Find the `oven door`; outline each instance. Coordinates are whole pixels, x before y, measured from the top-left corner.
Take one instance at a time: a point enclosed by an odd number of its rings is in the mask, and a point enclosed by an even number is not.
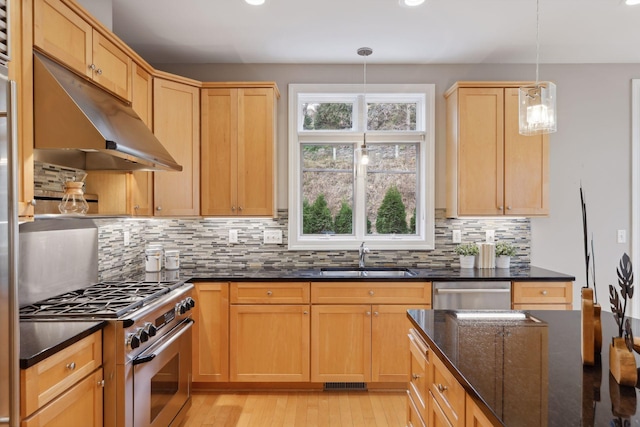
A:
[[[186,403],[190,401],[192,344],[192,326],[193,320],[187,319],[178,325],[161,340],[133,360],[134,412],[134,423],[135,427],[160,426],[165,427],[171,425]]]

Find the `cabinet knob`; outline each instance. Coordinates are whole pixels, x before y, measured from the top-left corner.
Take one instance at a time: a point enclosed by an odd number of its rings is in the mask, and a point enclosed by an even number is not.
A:
[[[232,212],[235,212],[236,208],[235,206],[232,206],[231,209]]]
[[[162,207],[161,206],[157,206],[156,209],[157,211],[161,211],[162,209]]]
[[[442,384],[437,384],[437,387],[438,391],[442,393],[443,392],[449,389],[448,388],[448,387]]]
[[[547,290],[543,290],[542,289],[541,294],[546,296],[548,293],[548,291]]]
[[[138,210],[140,208],[139,205],[135,205],[134,208],[134,210]]]
[[[369,290],[369,294],[370,296],[374,296],[374,291],[373,290]]]
[[[75,370],[76,366],[76,363],[75,362],[71,362],[66,365],[66,368],[71,371]]]
[[[511,206],[507,206],[507,210],[511,210],[513,208]]]
[[[499,206],[498,209],[502,211],[504,209],[503,206]]]
[[[370,316],[371,314],[370,310],[369,312],[368,310],[366,313],[367,316]]]
[[[304,315],[308,315],[308,311],[306,310],[304,311],[303,312]]]
[[[96,71],[97,74],[100,75],[102,74],[102,71],[99,67]]]
[[[104,388],[105,384],[105,381],[103,380],[101,380],[97,382],[97,386],[103,388]]]
[[[31,199],[29,202],[30,205],[32,206],[36,206],[37,202],[36,199]]]
[[[412,375],[412,379],[415,380],[416,380],[422,377],[418,374],[414,373]]]
[[[241,206],[239,206],[238,210],[241,211],[243,211],[243,207]]]
[[[378,317],[376,316],[379,316],[379,312],[375,311],[374,310],[374,314],[373,312],[374,316]]]
[[[267,296],[271,296],[272,294],[272,292],[273,291],[269,290],[266,292]]]
[[[89,69],[93,70],[92,71],[96,70],[96,68],[95,64],[90,64],[89,67]]]

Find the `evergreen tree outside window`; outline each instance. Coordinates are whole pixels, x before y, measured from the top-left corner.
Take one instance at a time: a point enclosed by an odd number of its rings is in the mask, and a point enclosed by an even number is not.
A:
[[[433,249],[434,233],[434,89],[433,85],[368,85],[367,100],[362,93],[362,85],[289,85],[289,249],[355,249],[364,240],[371,249]],[[366,132],[370,160],[367,166],[359,164],[359,150]]]

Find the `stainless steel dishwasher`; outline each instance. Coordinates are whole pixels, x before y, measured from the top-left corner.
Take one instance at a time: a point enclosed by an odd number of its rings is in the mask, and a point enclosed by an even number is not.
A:
[[[433,282],[433,309],[476,309],[499,310],[509,310],[511,307],[511,281],[468,281],[464,282]]]

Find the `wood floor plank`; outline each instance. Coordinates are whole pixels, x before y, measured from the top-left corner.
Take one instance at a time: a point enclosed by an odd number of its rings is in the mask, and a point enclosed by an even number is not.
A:
[[[391,392],[380,392],[376,391],[362,392],[284,391],[226,392],[194,391],[192,398],[192,405],[185,419],[183,427],[288,427],[292,426],[317,427],[404,427],[406,414],[406,395],[405,391]]]

